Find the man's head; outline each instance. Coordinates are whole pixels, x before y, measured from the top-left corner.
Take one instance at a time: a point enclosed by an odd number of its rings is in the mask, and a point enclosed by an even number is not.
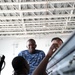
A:
[[[63,42],[62,39],[61,39],[58,37],[54,37],[54,39],[53,37],[51,41],[54,46],[54,48],[55,46],[57,50],[60,46],[61,46]]]
[[[25,59],[21,56],[17,56],[13,58],[12,62],[12,66],[15,72],[19,74],[19,73],[23,74],[21,73],[28,74],[29,70],[29,65]]]
[[[37,47],[35,40],[34,39],[30,39],[27,41],[27,45],[26,45],[28,49],[29,53],[34,53],[35,51],[36,45]]]

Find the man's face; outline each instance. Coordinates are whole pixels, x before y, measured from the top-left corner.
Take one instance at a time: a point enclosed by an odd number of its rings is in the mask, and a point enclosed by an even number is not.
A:
[[[28,51],[31,53],[34,53],[35,51],[36,45],[34,41],[28,41],[27,44]]]
[[[58,40],[53,40],[52,43],[53,46],[56,50],[62,45],[62,41]]]

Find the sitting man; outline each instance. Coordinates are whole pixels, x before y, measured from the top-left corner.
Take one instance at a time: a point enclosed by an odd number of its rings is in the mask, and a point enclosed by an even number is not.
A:
[[[18,55],[19,56],[23,56],[27,61],[30,67],[29,75],[32,75],[32,73],[37,66],[38,66],[41,61],[45,56],[45,53],[43,51],[35,49],[37,45],[36,44],[35,40],[33,39],[29,39],[27,42],[27,46],[28,50],[21,51]]]

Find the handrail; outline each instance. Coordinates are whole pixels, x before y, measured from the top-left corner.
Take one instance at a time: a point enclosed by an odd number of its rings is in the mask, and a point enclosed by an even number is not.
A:
[[[58,49],[50,59],[49,62],[50,65],[48,65],[47,70],[51,69],[51,68],[62,60],[69,55],[75,51],[75,43],[74,45],[75,39],[75,31],[64,44]],[[74,44],[70,46],[72,47],[68,48],[68,50],[66,50],[62,56],[59,56],[61,57],[54,62],[52,63],[50,62],[59,54],[63,51],[65,50],[62,48],[65,48],[65,46],[70,44],[70,42]],[[73,42],[73,40],[74,40],[74,41]]]

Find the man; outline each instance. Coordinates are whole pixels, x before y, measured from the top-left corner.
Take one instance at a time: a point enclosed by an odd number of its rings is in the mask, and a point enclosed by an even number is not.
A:
[[[45,56],[45,53],[43,51],[35,49],[37,47],[36,43],[34,39],[29,39],[27,42],[27,46],[28,50],[21,51],[18,55],[18,56],[22,56],[26,59],[29,64],[30,68],[29,75],[32,75],[32,73],[34,70]]]
[[[61,46],[63,42],[59,37],[56,37],[51,40],[52,44],[49,49],[48,53],[47,54],[38,66],[34,71],[32,75],[47,75],[46,70],[47,65],[49,61],[48,62],[49,59],[57,49]]]

